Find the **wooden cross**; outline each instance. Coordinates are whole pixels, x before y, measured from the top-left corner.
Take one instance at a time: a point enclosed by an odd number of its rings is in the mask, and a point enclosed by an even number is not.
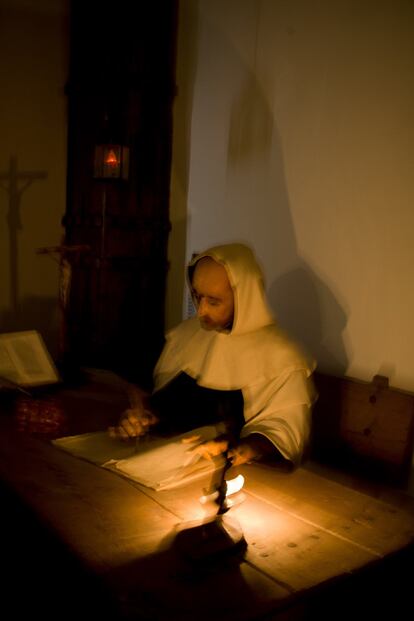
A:
[[[25,190],[36,180],[47,178],[47,173],[42,171],[24,171],[18,172],[17,158],[13,155],[10,159],[10,163],[8,171],[0,174],[0,186],[9,194],[9,209],[7,214],[7,218],[9,233],[9,252],[10,274],[10,295],[11,309],[16,313],[18,309],[18,299],[19,295],[18,286],[18,231],[22,229],[22,224],[20,214],[21,197]]]

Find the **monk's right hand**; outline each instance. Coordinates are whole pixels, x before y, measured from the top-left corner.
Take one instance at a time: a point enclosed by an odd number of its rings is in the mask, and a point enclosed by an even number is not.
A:
[[[151,411],[138,407],[125,410],[122,415],[118,425],[109,427],[108,431],[110,436],[117,439],[127,440],[145,435],[149,430],[151,426],[158,422],[157,418]]]

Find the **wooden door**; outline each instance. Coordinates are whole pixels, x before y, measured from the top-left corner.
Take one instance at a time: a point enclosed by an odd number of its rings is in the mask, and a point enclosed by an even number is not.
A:
[[[165,289],[167,270],[167,248],[169,229],[169,198],[172,128],[172,106],[175,89],[176,0],[155,0],[133,3],[122,0],[115,3],[73,0],[72,12],[70,76],[67,89],[69,117],[68,148],[68,202],[64,221],[66,246],[87,246],[82,251],[70,254],[71,281],[66,314],[65,364],[109,368],[140,382],[148,382],[163,342]],[[129,173],[127,179],[94,179],[94,153],[96,145],[103,143],[123,144],[129,148]]]

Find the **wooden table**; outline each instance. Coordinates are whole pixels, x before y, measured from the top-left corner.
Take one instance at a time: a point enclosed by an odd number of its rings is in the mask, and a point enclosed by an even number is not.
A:
[[[14,607],[17,619],[21,612],[41,612],[44,619],[94,618],[98,619],[193,620],[315,619],[360,617],[355,613],[370,615],[389,609],[394,615],[410,601],[414,532],[414,499],[399,493],[388,495],[386,502],[379,488],[369,493],[354,481],[352,486],[344,485],[304,467],[289,475],[265,465],[248,465],[241,469],[246,478],[244,502],[230,510],[242,527],[247,546],[243,556],[229,555],[216,562],[194,564],[179,554],[173,544],[178,531],[188,523],[203,517],[205,511],[199,501],[204,482],[194,482],[181,489],[159,492],[147,489],[112,472],[71,456],[52,445],[49,439],[17,431],[14,416],[4,412],[0,417],[0,467],[4,572],[2,577],[6,602]],[[95,423],[101,408],[93,399],[89,399],[87,409]],[[78,417],[77,396],[69,391],[65,401]]]

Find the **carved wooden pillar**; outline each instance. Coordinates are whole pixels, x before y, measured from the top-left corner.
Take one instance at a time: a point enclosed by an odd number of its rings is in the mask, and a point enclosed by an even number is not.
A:
[[[148,382],[152,369],[163,343],[165,286],[167,271],[167,248],[169,229],[169,197],[172,138],[172,106],[175,89],[176,0],[152,0],[148,2],[86,2],[74,0],[72,6],[71,55],[68,89],[69,114],[68,153],[68,201],[64,222],[67,244],[88,244],[90,251],[81,255],[72,266],[72,278],[68,312],[68,344],[67,359],[81,365],[112,369],[138,382]],[[118,143],[129,147],[129,179],[94,179],[94,148],[100,143]]]

